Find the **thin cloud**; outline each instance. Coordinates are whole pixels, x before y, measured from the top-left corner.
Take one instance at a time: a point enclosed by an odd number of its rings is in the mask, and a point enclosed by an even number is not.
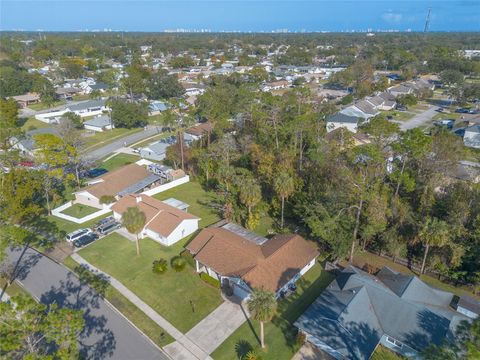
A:
[[[386,13],[382,14],[381,18],[385,21],[389,23],[398,23],[403,19],[403,15],[399,13],[387,12],[389,13]]]

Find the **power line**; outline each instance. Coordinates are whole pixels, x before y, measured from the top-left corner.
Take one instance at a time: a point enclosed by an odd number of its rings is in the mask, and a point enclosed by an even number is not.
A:
[[[430,9],[429,7],[428,12],[425,23],[424,31],[425,33],[428,32],[430,24],[430,19],[431,11],[431,7]]]

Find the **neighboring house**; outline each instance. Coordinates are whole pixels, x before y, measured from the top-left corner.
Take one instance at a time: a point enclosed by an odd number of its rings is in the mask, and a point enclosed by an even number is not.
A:
[[[58,131],[53,128],[42,128],[28,131],[21,137],[17,138],[15,137],[10,140],[13,149],[19,150],[20,154],[24,156],[29,156],[27,157],[33,158],[35,153],[36,147],[34,139],[34,136],[40,134],[46,134],[59,135]]]
[[[138,193],[163,183],[162,177],[149,171],[143,166],[135,164],[130,164],[116,170],[94,179],[89,182],[89,186],[74,193],[75,197],[74,202],[102,209],[105,205],[100,203],[102,196],[112,196],[117,200],[126,195]]]
[[[451,339],[454,335],[457,326],[460,322],[470,318],[454,310],[454,294],[432,288],[413,275],[403,275],[385,267],[374,276],[352,266],[348,266],[337,277],[296,321],[294,325],[306,336],[306,340],[337,359],[368,360],[378,344],[380,344],[408,358],[419,359],[420,352],[429,344],[440,344],[445,339]]]
[[[284,89],[290,86],[290,83],[286,80],[281,80],[277,81],[271,82],[265,84],[262,89],[264,91],[268,91]]]
[[[334,114],[329,116],[326,118],[327,124],[327,132],[333,131],[339,128],[345,128],[354,133],[356,133],[358,127],[360,123],[360,118],[357,116],[353,116],[347,115],[341,112],[338,112]]]
[[[140,238],[148,237],[165,246],[169,246],[190,235],[198,229],[199,218],[166,203],[155,199],[144,194],[128,195],[123,197],[112,206],[113,215],[115,219],[120,220],[124,212],[131,207],[136,207],[146,215],[146,223],[144,228],[140,234]]]
[[[213,130],[213,124],[209,122],[204,122],[206,123],[200,123],[185,130],[184,135],[186,141],[193,141],[201,139],[204,136],[210,134]]]
[[[408,86],[404,84],[399,84],[388,89],[389,93],[396,97],[414,93],[414,89],[410,86]]]
[[[379,109],[380,110],[387,110],[385,111],[391,110],[395,108],[396,104],[395,96],[394,96],[388,92],[385,91],[385,92],[380,93],[378,96],[382,98],[384,101],[384,102]]]
[[[106,105],[106,100],[102,99],[97,100],[90,100],[86,101],[76,104],[67,106],[62,110],[50,111],[52,112],[37,113],[35,116],[36,119],[47,123],[58,123],[63,115],[68,112],[73,112],[81,117],[85,117],[101,115],[106,111],[110,110]]]
[[[73,87],[61,87],[55,89],[55,92],[58,99],[66,100],[70,100],[72,99],[74,95],[80,94],[82,91],[82,89]]]
[[[463,139],[464,143],[465,146],[475,148],[480,148],[480,125],[474,125],[466,128],[465,131]]]
[[[278,296],[293,284],[314,265],[318,252],[312,244],[296,234],[288,234],[276,235],[269,240],[232,223],[228,223],[220,227],[212,227],[202,230],[186,247],[195,258],[197,272],[204,272],[214,278],[219,280],[223,288],[231,288],[236,296],[242,299],[247,298],[254,288],[263,288],[274,293]]]
[[[149,105],[149,114],[152,115],[156,115],[167,110],[170,106],[166,103],[161,101],[151,101]]]
[[[95,117],[91,119],[84,122],[84,127],[85,129],[94,131],[98,132],[102,132],[107,130],[111,130],[114,127],[112,122],[110,116],[106,115],[100,115],[102,116]]]
[[[93,84],[87,84],[84,88],[84,92],[87,94],[89,94],[93,92],[94,91],[98,91],[102,93],[106,92],[108,89],[108,85],[102,82],[97,82]]]
[[[364,119],[367,120],[379,114],[380,112],[366,100],[361,100],[346,108],[341,110],[340,112],[347,115],[359,117]]]
[[[30,106],[28,105],[39,103],[40,101],[40,97],[38,94],[34,93],[28,93],[23,95],[11,96],[10,98],[16,101],[22,109],[23,108]]]
[[[145,147],[141,148],[140,151],[140,156],[143,158],[159,161],[165,159],[166,155],[166,151],[167,149],[171,144],[161,140],[159,140],[159,141],[151,143]]]

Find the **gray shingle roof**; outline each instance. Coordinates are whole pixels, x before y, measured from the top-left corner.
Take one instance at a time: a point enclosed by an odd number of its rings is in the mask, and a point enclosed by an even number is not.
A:
[[[105,116],[101,116],[93,118],[84,122],[84,125],[87,125],[102,128],[111,125],[111,121],[109,117],[110,116],[103,115]]]
[[[334,114],[327,117],[327,121],[329,122],[346,123],[354,123],[354,124],[358,123],[359,120],[358,117],[351,116],[344,114],[340,112],[338,112]]]
[[[383,335],[388,335],[419,351],[432,342],[438,344],[446,337],[450,337],[459,321],[468,319],[449,307],[454,295],[430,287],[414,276],[406,276],[385,268],[380,271],[377,277],[370,275],[356,268],[349,266],[338,276],[295,323],[296,326],[315,338],[333,348],[349,359],[368,359]]]
[[[68,106],[69,110],[73,112],[73,111],[77,111],[92,108],[100,107],[105,106],[106,101],[102,99],[97,99],[99,100],[90,100],[80,103]]]

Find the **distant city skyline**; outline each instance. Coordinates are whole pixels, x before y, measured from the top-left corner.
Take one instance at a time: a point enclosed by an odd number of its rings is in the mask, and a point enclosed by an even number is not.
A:
[[[356,0],[276,1],[265,0],[261,1],[208,1],[204,0],[190,1],[172,1],[154,0],[126,1],[104,0],[97,1],[83,0],[46,1],[0,0],[0,30],[47,31],[126,31],[161,32],[166,30],[173,31],[188,31],[291,32],[348,31],[423,31],[428,10],[431,7],[430,31],[480,31],[480,1],[416,0]]]

